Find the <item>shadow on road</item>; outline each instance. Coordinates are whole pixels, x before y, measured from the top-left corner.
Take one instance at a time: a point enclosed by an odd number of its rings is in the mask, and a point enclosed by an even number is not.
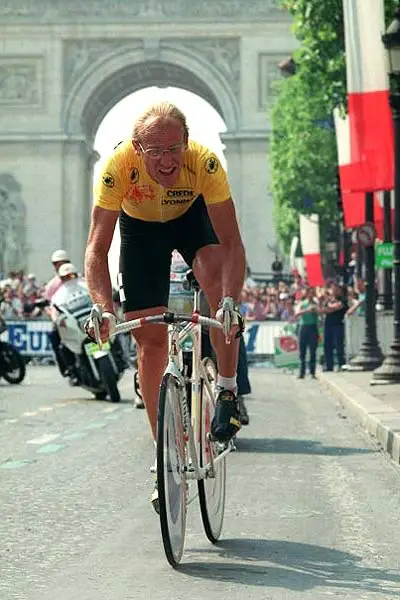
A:
[[[383,594],[389,600],[400,597],[400,571],[364,567],[360,563],[362,558],[357,555],[325,547],[289,541],[244,538],[225,540],[207,550],[187,549],[191,553],[203,553],[201,561],[183,563],[179,569],[184,575],[202,579],[256,586],[279,587],[296,591],[303,591],[318,587],[346,590],[352,589]]]
[[[377,451],[372,449],[362,448],[346,447],[326,446],[322,443],[314,440],[302,439],[278,438],[242,438],[238,436],[235,443],[238,451],[246,453],[265,453],[288,454],[304,454],[327,455],[346,455],[373,453]]]

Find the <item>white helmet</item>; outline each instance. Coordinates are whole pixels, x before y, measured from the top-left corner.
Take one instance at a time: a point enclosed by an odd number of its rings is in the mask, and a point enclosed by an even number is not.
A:
[[[63,261],[67,261],[69,260],[68,253],[64,250],[60,249],[60,250],[55,251],[52,255],[51,259],[52,263],[55,263]]]
[[[58,277],[62,277],[73,274],[78,274],[78,272],[75,266],[71,263],[66,263],[62,265],[61,265],[58,271]]]

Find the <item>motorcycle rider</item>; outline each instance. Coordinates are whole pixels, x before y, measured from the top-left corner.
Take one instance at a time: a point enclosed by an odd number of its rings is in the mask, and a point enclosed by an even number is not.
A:
[[[51,297],[50,315],[54,325],[54,329],[57,333],[59,341],[58,343],[57,352],[65,369],[61,372],[63,376],[69,376],[71,385],[78,385],[78,379],[75,368],[75,356],[68,348],[62,345],[58,331],[55,325],[58,314],[57,305],[63,305],[73,292],[78,292],[83,288],[87,293],[87,287],[82,277],[80,277],[76,268],[71,262],[65,262],[59,267],[57,276],[60,280],[60,284],[57,290]]]
[[[59,269],[61,266],[70,262],[67,251],[60,249],[52,253],[51,260],[52,264],[55,270],[55,274],[52,278],[46,285],[43,297],[51,303],[53,296],[62,285],[62,281],[58,274]],[[49,334],[49,338],[57,364],[62,375],[65,376],[69,375],[68,370],[68,365],[65,361],[65,359],[61,351],[61,340],[57,329],[55,325],[53,325],[53,329]],[[52,312],[50,308],[46,306],[45,311],[52,319]]]
[[[55,274],[51,280],[46,284],[44,294],[44,298],[51,302],[52,297],[61,286],[62,285],[62,281],[58,273],[59,269],[63,264],[70,263],[70,260],[67,251],[61,249],[57,250],[52,254],[51,259],[52,264],[55,270]]]

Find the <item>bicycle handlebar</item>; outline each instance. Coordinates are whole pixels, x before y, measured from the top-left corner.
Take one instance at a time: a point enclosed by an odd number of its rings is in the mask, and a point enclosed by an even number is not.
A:
[[[109,337],[111,338],[120,333],[124,333],[148,324],[169,324],[188,323],[201,324],[202,326],[218,328],[218,329],[223,330],[223,325],[218,320],[200,315],[196,313],[190,315],[176,314],[171,312],[167,312],[162,314],[146,316],[117,324],[111,319],[109,319],[110,324]],[[102,316],[107,318],[105,314]]]

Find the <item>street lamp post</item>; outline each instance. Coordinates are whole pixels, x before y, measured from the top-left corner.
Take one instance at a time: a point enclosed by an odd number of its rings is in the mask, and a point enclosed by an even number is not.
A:
[[[382,364],[383,356],[377,337],[376,314],[375,266],[375,252],[374,245],[372,244],[364,248],[365,258],[365,310],[364,319],[365,331],[364,340],[357,355],[352,358],[348,363],[348,370],[365,371],[372,371]],[[374,205],[372,192],[365,193],[365,218],[367,223],[374,223]]]
[[[394,258],[393,262],[394,284],[394,337],[389,352],[381,366],[374,371],[372,383],[400,383],[400,8],[396,8],[395,18],[382,38],[383,43],[387,51],[389,62],[390,88],[390,102],[392,110],[394,127],[394,158],[395,174],[394,191],[395,205],[394,228]]]
[[[386,268],[383,271],[383,308],[386,310],[392,310],[393,308],[392,274],[392,269]],[[385,243],[392,242],[392,234],[391,211],[391,191],[385,191],[384,194],[384,241]]]

